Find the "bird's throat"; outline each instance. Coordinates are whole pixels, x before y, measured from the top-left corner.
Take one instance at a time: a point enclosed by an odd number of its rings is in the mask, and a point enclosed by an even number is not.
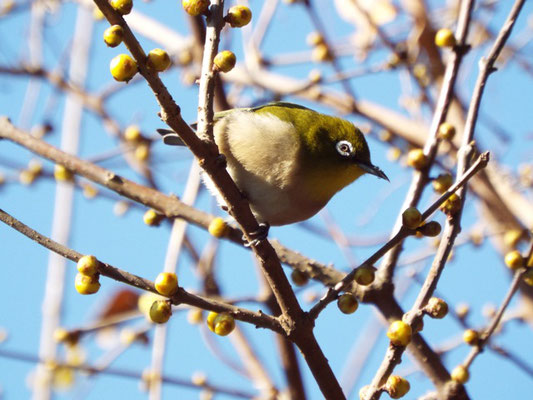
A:
[[[348,185],[364,174],[364,171],[355,165],[348,165],[341,168],[337,167],[318,167],[312,168],[306,179],[306,186],[310,195],[314,200],[327,203],[333,195]]]

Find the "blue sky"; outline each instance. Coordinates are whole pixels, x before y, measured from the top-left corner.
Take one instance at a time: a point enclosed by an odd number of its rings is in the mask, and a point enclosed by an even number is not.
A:
[[[156,229],[142,224],[143,207],[132,208],[120,219],[113,214],[113,201],[99,197],[89,201],[78,192],[75,196],[70,247],[84,254],[95,254],[101,260],[152,280],[163,267],[170,229],[167,223]],[[0,344],[0,349],[37,354],[48,252],[3,224],[0,228],[0,280],[5,283],[0,296],[0,328],[8,332],[8,339]],[[366,176],[337,195],[326,208],[330,216],[350,237],[384,237],[391,231],[409,184],[412,171],[386,159],[387,146],[371,137],[372,160],[386,172],[392,183]],[[511,138],[504,143],[482,122],[475,133],[484,149],[491,150],[496,159],[512,171],[532,159],[531,75],[511,61],[489,79],[481,112],[495,120]],[[467,302],[472,308],[468,321],[474,328],[484,326],[483,306],[501,303],[510,281],[501,256],[487,240],[478,248],[468,244],[456,249],[454,258],[443,275],[438,290],[451,306]],[[165,369],[169,375],[188,378],[196,371],[203,371],[211,382],[254,392],[251,382],[231,370],[207,348],[200,329],[187,323],[185,311],[179,311],[169,323],[169,337]],[[23,168],[32,157],[31,153],[3,140],[0,144],[0,171],[9,180],[0,190],[0,207],[45,235],[50,235],[53,215],[55,183],[50,179],[40,179],[30,187],[16,184],[17,168],[5,167],[6,159]],[[353,316],[341,315],[333,304],[321,316],[314,331],[337,376],[350,376],[344,368],[366,325],[377,316],[372,307],[363,304]],[[532,377],[503,358],[487,350],[475,361],[467,388],[473,399],[521,398],[531,389]],[[43,81],[31,118],[21,120],[20,113],[29,80],[2,74],[0,78],[0,111],[26,130],[48,118],[59,129],[65,98]],[[215,272],[223,292],[233,298],[255,295],[259,287],[258,271],[249,251],[221,241]],[[302,7],[281,4],[262,51],[268,55],[308,50],[305,38],[312,27]],[[109,102],[110,111],[120,124],[136,123],[149,135],[161,126],[156,102],[143,81],[118,92]],[[348,272],[350,266],[341,249],[332,241],[317,237],[300,225],[272,228],[270,235],[307,256]],[[120,284],[102,277],[102,290],[95,296],[79,296],[74,288],[75,265],[69,261],[62,322],[68,328],[85,325]],[[166,148],[159,142],[153,147],[154,170],[162,192],[182,193],[191,157],[185,149]],[[67,51],[76,18],[76,4],[66,3],[48,18],[43,50],[46,67],[57,68],[58,58]],[[93,379],[77,376],[84,384],[74,390],[57,394],[59,398],[98,399],[112,397],[144,398],[135,380],[103,375]],[[28,12],[24,11],[0,19],[0,66],[13,65],[27,60]],[[352,80],[357,96],[403,112],[399,105],[402,87],[395,71]],[[108,61],[125,48],[108,49],[100,39],[107,22],[95,23],[87,87],[90,92],[114,84],[108,72]],[[0,357],[0,388],[6,399],[29,397],[26,381],[35,365]],[[92,113],[84,112],[79,157],[89,158],[115,148],[117,143],[105,133],[99,120]],[[272,335],[240,323],[277,385],[284,386]],[[134,7],[186,35],[189,29],[179,2],[136,2]],[[533,359],[530,325],[512,321],[495,340],[527,361]],[[184,119],[193,122],[196,118],[197,88],[181,84],[180,71],[172,70],[162,77],[182,109]],[[450,316],[443,321],[425,319],[424,337],[435,347],[461,336],[462,329]],[[314,2],[333,39],[351,35],[354,27],[339,18],[328,0]],[[350,398],[356,398],[360,387],[370,382],[384,355],[387,343],[382,331]],[[405,310],[411,306],[420,286],[408,275],[414,270],[426,271],[431,258],[398,270],[397,280],[409,286],[400,301]],[[433,386],[416,368],[410,357],[406,355],[397,373],[408,374],[412,390],[406,398],[417,398]],[[114,367],[141,371],[150,364],[150,348],[136,345],[114,363]],[[466,56],[456,92],[467,102],[477,73],[478,50]],[[177,269],[181,286],[193,290],[202,289],[190,257],[183,255]],[[315,67],[331,74],[331,67],[309,63],[277,68],[277,72],[303,78]],[[463,223],[464,233],[480,220],[472,197],[468,197]],[[101,165],[129,178],[142,181],[120,158]],[[165,385],[164,397],[196,398],[197,392],[179,386]],[[449,369],[463,360],[470,349],[462,344],[447,355],[444,362]],[[404,248],[406,257],[431,246],[431,240],[408,239]],[[311,283],[298,292],[305,310],[310,307],[305,298],[323,293],[322,285]],[[321,399],[319,390],[301,359],[309,399]],[[490,26],[495,32],[505,17],[510,2],[499,2]],[[521,40],[533,6],[527,2],[515,29]],[[208,234],[192,226],[188,232],[200,251],[208,241]],[[204,190],[196,205],[199,209],[222,214]],[[231,359],[238,359],[228,338],[210,337]],[[362,261],[379,247],[351,247],[352,260]],[[82,343],[91,361],[104,351],[89,338]],[[374,65],[387,57],[385,51],[376,51],[362,66]],[[232,32],[232,49],[242,57],[240,32]],[[57,146],[61,140],[58,129],[45,140]],[[429,189],[420,203],[423,209],[435,198]],[[350,56],[341,61],[348,69],[361,65]],[[308,223],[324,229],[324,220],[319,214]],[[259,14],[262,2],[251,1],[254,16]],[[531,43],[520,53],[531,62]],[[260,93],[249,90],[245,97],[253,102]],[[156,45],[141,38],[141,43],[147,51]],[[312,103],[303,103],[324,112],[332,111]],[[43,159],[44,170],[51,171],[53,164]],[[349,117],[357,124],[366,123],[359,117]],[[244,303],[248,308],[257,309],[256,303]],[[510,309],[520,305],[516,296]],[[474,14],[486,19],[487,12]],[[434,218],[444,223],[443,214]],[[430,2],[441,8],[441,2]]]

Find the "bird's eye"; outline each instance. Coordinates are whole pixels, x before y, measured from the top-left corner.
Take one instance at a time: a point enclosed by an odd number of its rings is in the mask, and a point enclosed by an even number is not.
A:
[[[352,144],[349,141],[343,140],[341,141],[340,141],[336,144],[336,148],[340,155],[345,156],[349,156],[353,153],[353,148]]]

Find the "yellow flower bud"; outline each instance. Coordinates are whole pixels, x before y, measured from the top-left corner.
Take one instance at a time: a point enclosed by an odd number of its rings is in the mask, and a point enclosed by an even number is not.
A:
[[[149,315],[151,321],[159,324],[166,323],[172,315],[172,308],[170,302],[165,300],[157,300],[152,303],[150,308]]]
[[[402,213],[402,217],[403,225],[410,229],[415,229],[421,224],[422,220],[422,216],[419,210],[415,207],[409,207]]]
[[[122,15],[126,15],[130,13],[133,7],[133,1],[131,0],[109,0],[109,4],[118,12]]]
[[[124,32],[123,28],[119,25],[112,25],[105,30],[103,36],[104,41],[107,45],[108,46],[113,48],[118,46],[123,40],[124,34]]]
[[[169,55],[166,51],[159,48],[155,48],[157,49],[152,49],[149,53],[147,57],[147,63],[148,67],[153,69],[158,72],[162,72],[166,70],[170,66],[171,62]]]
[[[222,72],[226,73],[232,70],[236,63],[236,57],[234,53],[228,50],[225,50],[218,53],[213,60],[215,69]]]
[[[410,326],[406,323],[400,320],[396,320],[389,327],[388,332],[387,330],[387,335],[393,345],[400,346],[406,346],[410,343],[412,334],[412,330]]]
[[[437,31],[437,32],[435,36],[435,44],[440,47],[452,47],[456,45],[456,39],[453,32],[450,29],[446,28],[442,28]]]
[[[337,303],[339,310],[345,314],[351,314],[355,312],[357,310],[358,306],[358,302],[355,296],[351,293],[345,293],[340,296],[339,297]]]
[[[242,27],[248,24],[251,20],[252,16],[252,12],[248,7],[241,5],[231,7],[228,11],[228,13],[224,19],[234,28],[237,27]]]
[[[451,376],[452,380],[461,384],[462,384],[466,383],[469,379],[469,373],[467,369],[463,366],[459,365],[452,370]]]
[[[77,269],[79,273],[89,276],[95,276],[98,272],[98,261],[96,257],[92,255],[85,255],[80,258],[77,263]]]
[[[157,277],[154,283],[157,292],[165,296],[170,296],[175,294],[178,288],[178,281],[176,273],[165,272],[161,272]]]
[[[112,59],[110,63],[110,71],[114,79],[120,82],[127,82],[132,79],[135,74],[137,73],[138,69],[136,61],[132,59],[129,55],[125,54],[120,54]]]

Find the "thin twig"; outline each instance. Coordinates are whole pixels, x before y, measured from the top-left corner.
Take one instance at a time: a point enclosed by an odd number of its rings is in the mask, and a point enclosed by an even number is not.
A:
[[[189,293],[182,288],[180,288],[177,294],[173,295],[171,299],[174,304],[186,304],[211,311],[231,313],[236,319],[251,323],[259,327],[270,329],[279,333],[283,332],[279,322],[273,317],[267,315],[261,311],[254,312],[216,300],[199,296]],[[0,221],[18,231],[39,244],[72,261],[76,262],[84,255],[76,251],[60,244],[43,235],[24,224],[4,211],[0,209]],[[152,292],[158,294],[152,281],[151,281],[115,267],[107,263],[100,261],[98,269],[99,274],[140,289]]]
[[[462,365],[468,369],[474,360],[483,350],[488,343],[492,335],[498,326],[512,298],[519,288],[519,285],[526,270],[526,266],[515,271],[512,282],[504,299],[497,312],[494,316],[489,326],[481,334],[480,339],[476,345],[474,346]],[[533,241],[531,241],[525,260],[529,260],[533,255]]]
[[[489,54],[488,60],[480,62],[480,72],[474,88],[463,135],[457,169],[457,175],[463,174],[467,168],[473,151],[472,143],[477,113],[480,103],[484,85],[493,67],[492,66],[510,33],[524,0],[517,0],[501,30]],[[421,321],[423,317],[422,309],[433,294],[457,235],[460,231],[460,221],[466,193],[466,186],[462,186],[458,192],[461,203],[459,210],[448,220],[434,261],[422,288],[411,310],[404,317],[404,322],[416,327]],[[395,367],[401,360],[401,355],[406,347],[395,346],[391,344],[365,395],[366,399],[377,400],[382,395],[383,386]],[[445,390],[455,391],[460,389],[461,385],[451,383],[439,389],[439,393]],[[466,393],[458,393],[459,397],[466,396]]]
[[[229,388],[206,382],[201,385],[193,384],[190,379],[171,376],[161,376],[162,381],[167,384],[187,387],[192,389],[201,390],[207,389],[216,393],[226,394],[234,398],[255,399],[256,395],[251,393],[236,389]],[[55,368],[67,368],[78,371],[82,371],[91,374],[100,374],[127,378],[131,378],[137,381],[144,379],[143,373],[138,371],[122,368],[117,368],[109,367],[103,370],[91,365],[81,364],[56,363]],[[46,362],[31,354],[12,350],[0,349],[0,357],[33,363],[42,362]]]
[[[443,82],[426,142],[424,148],[424,152],[428,157],[428,167],[420,171],[414,172],[412,181],[404,202],[401,208],[402,211],[410,207],[416,207],[422,195],[424,188],[428,181],[429,173],[436,156],[439,144],[437,136],[439,126],[445,121],[450,103],[453,97],[455,84],[460,64],[467,49],[466,41],[474,2],[473,0],[462,1],[457,29],[455,34],[458,44],[454,49],[454,51],[446,69]],[[401,244],[391,251],[383,261],[380,270],[380,279],[390,282],[400,253],[402,249]],[[398,231],[402,223],[401,215],[399,215],[393,231]]]
[[[463,175],[444,193],[431,205],[422,214],[422,219],[425,220],[445,201],[454,193],[462,188],[473,176],[487,165],[489,158],[489,153],[487,152],[480,155],[472,167]],[[313,306],[309,312],[310,318],[317,318],[320,312],[330,303],[335,300],[339,293],[347,288],[352,282],[356,272],[356,268],[349,273],[338,283],[326,293],[318,303]],[[408,236],[415,232],[403,225],[393,238],[392,238],[371,256],[357,267],[371,266],[390,250]],[[384,282],[376,282],[381,285]]]

